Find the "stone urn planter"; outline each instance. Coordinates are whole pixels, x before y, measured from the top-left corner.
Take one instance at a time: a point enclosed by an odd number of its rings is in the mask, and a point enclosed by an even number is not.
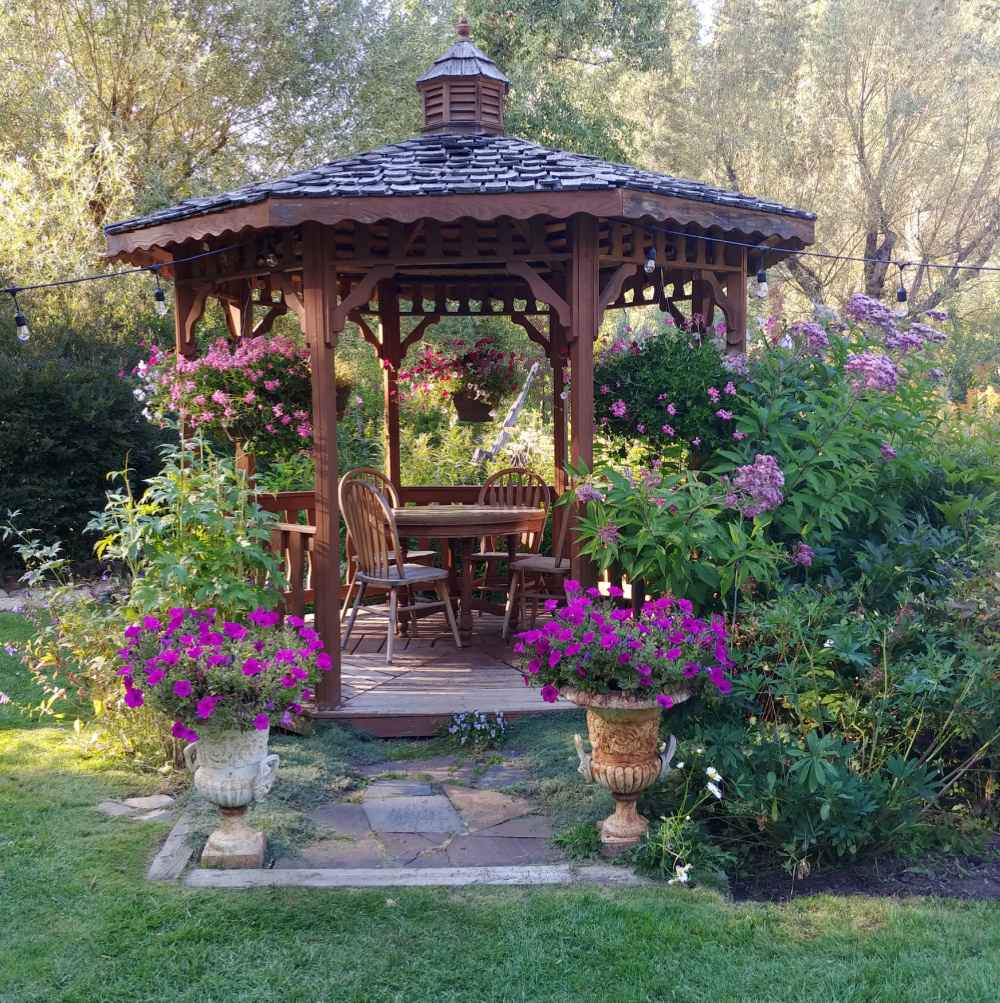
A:
[[[201,858],[201,866],[219,868],[260,868],[263,864],[266,841],[263,833],[250,828],[244,819],[248,806],[268,794],[275,780],[279,759],[277,755],[268,753],[269,729],[242,731],[234,729],[213,732],[207,728],[197,741],[186,746],[184,750],[185,763],[192,772],[195,788],[210,802],[219,807],[223,823],[209,837]]]
[[[492,405],[476,398],[461,394],[455,394],[452,398],[459,420],[467,422],[483,423],[489,421]]]
[[[676,740],[671,736],[668,749],[658,740],[662,707],[653,700],[643,700],[615,694],[595,694],[563,689],[561,695],[587,710],[588,732],[592,751],[587,754],[580,735],[574,737],[580,762],[579,771],[588,782],[594,781],[609,790],[616,802],[616,811],[601,823],[601,838],[605,854],[613,854],[637,844],[648,829],[649,822],[637,812],[636,803],[640,794],[667,772],[676,748]],[[691,694],[681,691],[671,694],[674,704],[682,702]]]

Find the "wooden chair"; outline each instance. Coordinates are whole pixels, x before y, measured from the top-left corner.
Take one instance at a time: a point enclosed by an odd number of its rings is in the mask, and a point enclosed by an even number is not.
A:
[[[400,508],[400,499],[395,484],[378,469],[367,467],[349,469],[341,478],[338,487],[338,500],[342,512],[344,503],[344,485],[353,482],[363,482],[374,488],[386,501],[390,508]],[[347,565],[347,589],[341,609],[347,609],[351,594],[355,584],[358,566],[351,535],[349,529],[345,542],[345,557]],[[433,550],[414,550],[405,552],[403,561],[413,563],[430,563],[438,554]],[[390,554],[390,561],[395,561],[395,554]]]
[[[362,599],[370,587],[388,591],[388,625],[386,649],[386,663],[391,665],[397,621],[398,592],[402,589],[433,589],[438,597],[438,603],[419,603],[414,600],[406,607],[407,612],[414,613],[419,609],[443,606],[457,646],[462,647],[447,585],[448,572],[444,569],[405,563],[393,512],[383,495],[369,483],[360,479],[351,479],[341,485],[341,510],[349,533],[355,542],[358,590],[343,642],[345,646],[351,635]]]
[[[568,526],[571,518],[571,510],[565,509],[551,556],[531,555],[515,560],[512,567],[513,574],[506,607],[502,635],[505,640],[509,637],[511,620],[515,609],[523,605],[525,599],[532,599],[532,625],[536,620],[539,600],[554,598],[562,600],[565,594],[563,584],[570,574],[571,568],[569,557],[565,553]]]
[[[544,510],[547,519],[550,506],[550,492],[545,480],[538,474],[526,468],[513,467],[496,472],[487,479],[479,492],[478,504],[502,507],[536,507]],[[475,576],[477,567],[485,565],[482,575],[473,579],[472,592],[509,591],[510,575],[501,576],[497,569],[499,564],[509,558],[505,537],[482,537],[478,551],[464,557],[462,574]],[[516,558],[534,557],[539,551],[544,531],[522,533],[517,543]]]

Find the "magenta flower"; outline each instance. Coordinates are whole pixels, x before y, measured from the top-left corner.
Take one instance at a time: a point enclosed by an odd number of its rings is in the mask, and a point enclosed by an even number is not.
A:
[[[213,715],[217,704],[222,698],[218,696],[207,696],[196,702],[195,714],[198,718],[207,719]]]
[[[185,679],[181,679],[176,681],[175,681],[172,688],[174,695],[180,698],[186,698],[190,696],[193,690],[193,687],[191,682]]]
[[[162,681],[165,675],[165,670],[161,669],[154,669],[147,673],[147,683],[150,687],[155,686]]]
[[[190,742],[195,742],[199,738],[198,733],[187,727],[181,721],[175,721],[171,730],[171,735],[175,738]]]
[[[247,631],[245,627],[237,623],[227,622],[223,624],[223,634],[228,638],[235,640],[240,640],[246,636]]]
[[[145,630],[150,632],[159,631],[163,628],[160,620],[153,616],[145,616],[142,621],[142,625]]]
[[[610,410],[613,415],[617,418],[624,418],[627,413],[627,405],[623,400],[619,399],[612,403]]]
[[[253,722],[254,728],[259,731],[264,731],[268,729],[270,722],[267,714],[261,713],[254,717]]]
[[[559,693],[556,687],[550,684],[548,684],[541,687],[540,692],[542,699],[546,702],[553,703],[558,699]]]
[[[718,403],[720,399],[720,391],[716,387],[712,386],[707,389],[707,394],[712,403]]]
[[[715,416],[722,420],[727,421],[732,420],[734,416],[733,412],[725,409],[720,409],[715,412]]]
[[[674,703],[673,699],[670,695],[661,693],[656,696],[656,703],[667,710],[672,707]]]
[[[242,673],[246,676],[251,677],[257,675],[265,668],[265,664],[258,659],[250,657],[243,662],[242,669]]]
[[[143,706],[144,702],[144,697],[142,691],[126,684],[125,695],[124,701],[127,707],[134,709]]]
[[[332,658],[327,652],[321,652],[316,657],[316,667],[322,671],[329,671],[332,667]]]

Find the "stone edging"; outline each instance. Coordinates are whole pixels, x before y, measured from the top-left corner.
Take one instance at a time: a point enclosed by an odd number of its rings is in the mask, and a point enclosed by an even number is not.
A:
[[[584,884],[628,886],[646,885],[648,881],[624,867],[597,864],[577,866],[569,864],[552,865],[428,868],[388,868],[250,869],[216,870],[197,868],[190,871],[184,879],[184,884],[193,888],[216,888],[245,889],[267,887],[362,888],[417,887],[487,885],[533,885]]]

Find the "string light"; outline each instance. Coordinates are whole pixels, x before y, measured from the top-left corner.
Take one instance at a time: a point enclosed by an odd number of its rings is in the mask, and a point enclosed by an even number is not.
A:
[[[904,283],[903,271],[906,266],[905,262],[899,265],[899,287],[896,294],[896,303],[893,308],[892,312],[895,317],[901,319],[906,317],[908,313],[907,292]]]
[[[766,270],[761,266],[757,272],[756,279],[755,295],[759,298],[764,299],[768,297],[769,289]]]
[[[24,343],[30,339],[31,333],[26,318],[21,309],[17,299],[17,290],[9,288],[9,292],[12,298],[15,311],[15,323],[16,333],[18,340]]]
[[[655,247],[650,247],[646,252],[646,260],[643,267],[646,274],[648,275],[652,274],[656,267],[656,252]]]
[[[154,309],[158,315],[162,317],[166,315],[168,311],[168,307],[166,301],[165,293],[160,283],[159,276],[159,266],[152,269],[156,283],[156,287],[154,293]]]

